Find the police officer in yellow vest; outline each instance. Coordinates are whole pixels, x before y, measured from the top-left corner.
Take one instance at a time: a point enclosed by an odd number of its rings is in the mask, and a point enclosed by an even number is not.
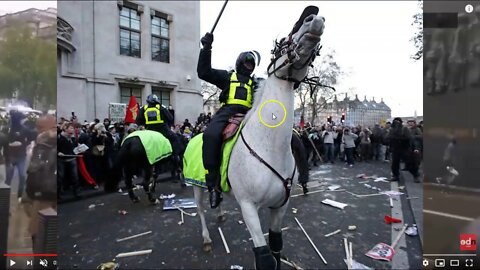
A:
[[[147,97],[147,104],[140,108],[139,112],[136,119],[136,124],[140,126],[145,126],[145,129],[150,130],[156,131],[161,133],[170,141],[172,148],[173,153],[175,158],[176,166],[180,166],[180,156],[183,150],[178,138],[174,132],[170,129],[170,125],[173,124],[173,117],[166,107],[160,104],[160,102],[157,96],[152,94]]]
[[[237,59],[236,64],[235,71],[212,69],[211,64],[211,51],[213,39],[213,34],[207,33],[201,40],[203,47],[200,52],[197,69],[198,77],[203,80],[215,85],[222,90],[219,100],[223,105],[212,118],[203,135],[203,162],[204,166],[207,171],[206,178],[207,185],[210,192],[210,203],[212,208],[216,208],[222,200],[219,184],[220,180],[220,174],[219,170],[221,158],[222,132],[226,125],[230,117],[237,113],[247,113],[252,106],[253,98],[253,93],[256,81],[251,75],[260,58],[258,52],[253,51],[240,53]]]

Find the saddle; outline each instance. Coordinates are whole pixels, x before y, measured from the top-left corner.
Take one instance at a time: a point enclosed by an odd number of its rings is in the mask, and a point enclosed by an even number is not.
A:
[[[224,129],[222,133],[223,137],[223,141],[226,141],[233,137],[236,133],[245,116],[245,114],[237,113],[229,118],[227,126]]]

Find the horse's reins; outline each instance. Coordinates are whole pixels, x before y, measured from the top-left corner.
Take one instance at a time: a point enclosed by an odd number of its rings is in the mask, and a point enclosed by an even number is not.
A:
[[[286,193],[285,199],[284,200],[280,206],[276,207],[269,207],[272,209],[277,209],[285,205],[287,202],[290,196],[293,179],[295,175],[296,171],[296,164],[294,160],[294,168],[293,173],[291,177],[286,179],[276,170],[262,158],[250,147],[244,138],[242,130],[241,132],[240,130],[240,135],[243,142],[253,156],[256,158],[263,164],[267,167],[283,182]]]

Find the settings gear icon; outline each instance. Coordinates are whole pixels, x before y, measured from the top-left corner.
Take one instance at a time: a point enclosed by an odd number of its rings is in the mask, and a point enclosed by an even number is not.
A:
[[[426,267],[429,265],[429,261],[426,259],[424,259],[423,262],[423,266]]]

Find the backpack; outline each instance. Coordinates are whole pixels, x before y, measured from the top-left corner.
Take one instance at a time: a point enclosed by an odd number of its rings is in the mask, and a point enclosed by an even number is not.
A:
[[[40,143],[35,145],[29,167],[27,171],[26,192],[31,199],[42,200],[57,200],[57,150],[56,145],[51,145],[44,143]]]

